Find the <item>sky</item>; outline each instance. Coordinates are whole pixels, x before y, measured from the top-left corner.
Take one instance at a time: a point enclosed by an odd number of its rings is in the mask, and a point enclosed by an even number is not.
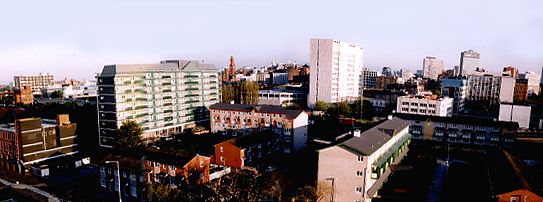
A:
[[[164,59],[185,59],[202,60],[222,68],[226,66],[230,55],[235,55],[237,66],[261,66],[273,62],[288,62],[307,63],[309,59],[309,38],[332,38],[364,47],[364,66],[374,69],[389,66],[393,68],[421,69],[424,56],[435,56],[443,59],[447,68],[452,68],[459,63],[460,52],[473,48],[481,54],[481,66],[490,71],[498,71],[505,66],[516,66],[522,71],[534,71],[539,75],[543,64],[543,1],[537,0],[516,1],[472,0],[403,0],[393,1],[387,0],[373,1],[263,0],[166,0],[24,1],[0,2],[0,84],[12,83],[14,75],[25,74],[52,73],[58,81],[65,78],[92,79],[106,64],[141,63],[156,63]]]

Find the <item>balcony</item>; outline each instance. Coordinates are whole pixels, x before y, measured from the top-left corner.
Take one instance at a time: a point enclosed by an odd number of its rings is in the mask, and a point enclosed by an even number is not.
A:
[[[195,81],[188,81],[183,83],[186,85],[192,85],[199,84],[199,82]]]
[[[199,88],[187,88],[184,90],[189,91],[199,90]]]
[[[197,78],[200,76],[196,75],[186,75],[182,78]]]

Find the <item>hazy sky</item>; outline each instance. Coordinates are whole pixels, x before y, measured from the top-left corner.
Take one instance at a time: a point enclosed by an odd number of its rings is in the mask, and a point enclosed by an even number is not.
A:
[[[473,49],[481,53],[481,65],[489,70],[496,71],[507,65],[519,67],[523,71],[536,71],[539,75],[543,64],[543,0],[524,1],[466,0],[436,1],[404,1],[352,1],[236,0],[158,0],[115,0],[111,1],[8,1],[0,3],[0,83],[12,82],[14,75],[20,74],[53,73],[57,79],[70,78],[93,78],[95,72],[100,72],[104,64],[121,63],[156,63],[163,59],[195,59],[213,63],[220,67],[227,65],[229,55],[235,55],[238,66],[260,66],[273,61],[307,63],[309,56],[309,39],[313,37],[332,38],[360,45],[365,49],[364,66],[376,69],[385,66],[419,69],[425,56],[435,56],[443,58],[448,69],[458,64],[461,50]]]

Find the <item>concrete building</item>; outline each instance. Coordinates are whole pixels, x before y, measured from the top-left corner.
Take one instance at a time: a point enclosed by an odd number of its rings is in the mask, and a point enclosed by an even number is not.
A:
[[[448,77],[450,78],[445,78],[441,83],[441,94],[442,96],[446,96],[454,99],[453,110],[453,115],[461,113],[464,109],[464,107],[467,97],[467,79],[464,77]]]
[[[513,102],[514,85],[515,81],[513,77],[506,75],[477,72],[475,72],[467,76],[468,84],[468,100],[473,101],[488,101],[492,104],[498,104],[501,102]]]
[[[43,89],[47,89],[50,86],[54,84],[54,76],[49,74],[41,74],[41,73],[38,75],[24,75],[14,76],[14,87],[17,89],[22,89],[24,85],[25,86],[30,86],[34,95],[41,95]]]
[[[22,88],[20,89],[15,89],[14,92],[14,100],[16,104],[26,104],[24,105],[32,104],[34,101],[34,96],[32,90],[30,86],[22,86]]]
[[[513,145],[519,126],[516,122],[499,121],[491,119],[468,117],[442,117],[421,115],[409,114],[394,114],[394,116],[401,118],[410,122],[411,126],[408,132],[413,135],[413,139],[420,139],[446,143],[474,145],[494,147],[499,146],[509,147]]]
[[[390,67],[383,67],[382,70],[382,72],[381,72],[383,76],[387,76],[388,77],[393,76],[392,73],[392,68]]]
[[[518,123],[520,128],[529,128],[531,115],[531,106],[515,105],[508,103],[501,103],[500,105],[499,116],[499,121],[519,122]]]
[[[33,164],[61,157],[74,155],[78,153],[78,144],[76,141],[77,136],[75,132],[76,130],[76,123],[70,123],[68,114],[58,115],[56,120],[52,120],[36,118],[17,119],[14,124],[10,124],[0,125],[0,158],[17,163],[19,167],[18,172],[24,172],[24,168]]]
[[[503,68],[503,73],[507,73],[512,77],[516,79],[519,78],[520,75],[518,69],[514,67],[510,66],[506,67]]]
[[[378,112],[386,112],[391,111],[396,109],[396,107],[397,97],[405,95],[406,94],[401,91],[381,90],[372,89],[368,89],[370,90],[364,90],[363,94],[363,99],[371,102],[373,109],[374,110]]]
[[[327,190],[323,197],[322,201],[371,201],[391,173],[390,165],[398,164],[408,151],[407,147],[410,141],[411,136],[409,133],[409,122],[398,118],[392,118],[364,132],[354,131],[350,137],[332,146],[317,151],[318,158],[317,177],[317,189],[323,190]]]
[[[413,114],[425,115],[450,117],[453,113],[453,105],[454,101],[453,98],[446,97],[428,96],[412,96],[401,96],[397,98],[397,105],[396,110],[398,113]]]
[[[528,97],[528,80],[526,79],[515,79],[514,93],[513,98],[513,102],[516,103],[523,103],[527,101]]]
[[[197,122],[209,121],[209,115],[207,107],[219,102],[219,72],[212,65],[199,63],[198,61],[172,60],[163,61],[159,64],[106,65],[102,72],[97,78],[98,85],[99,145],[105,147],[112,147],[116,136],[116,130],[127,120],[132,120],[138,123],[143,129],[143,136],[145,140],[151,141],[159,137],[165,137],[188,128],[194,127]]]
[[[527,80],[528,92],[529,95],[539,95],[540,91],[541,91],[540,86],[540,79],[538,75],[534,72],[533,72],[528,71],[523,74],[520,74],[520,78],[522,79],[526,79]]]
[[[362,94],[361,90],[362,91],[364,89],[375,89],[377,84],[377,71],[371,70],[367,68],[363,68],[361,75],[360,82],[359,93]]]
[[[376,89],[378,89],[383,90],[388,89],[389,85],[397,84],[398,82],[398,77],[396,76],[378,76],[377,79],[377,84]]]
[[[475,71],[480,68],[480,55],[479,53],[475,51],[470,49],[471,50],[461,52],[460,63],[460,65],[458,71],[458,75],[455,76],[465,76],[470,74],[470,73]]]
[[[360,74],[362,73],[363,61],[363,50],[361,47],[344,42],[330,39],[319,39],[313,38],[310,43],[310,82],[308,100],[308,106],[313,107],[317,100],[329,103],[337,103],[345,100],[349,101],[353,101],[359,96]]]
[[[278,72],[270,72],[270,80],[271,86],[274,86],[286,84],[288,83],[288,73]]]
[[[277,154],[279,149],[279,140],[273,132],[269,130],[264,130],[264,131],[243,136],[224,141],[215,145],[214,147],[215,151],[215,164],[239,169],[247,166],[259,169],[265,168],[271,161],[273,156]]]
[[[437,80],[438,76],[445,70],[445,68],[443,60],[435,57],[429,56],[427,56],[423,61],[423,78],[427,78],[435,80]]]
[[[258,105],[269,105],[280,106],[285,107],[295,105],[306,106],[307,98],[307,94],[301,91],[287,90],[259,90],[259,100]]]
[[[247,134],[269,128],[279,136],[282,143],[284,153],[288,153],[300,151],[306,147],[307,141],[308,114],[301,110],[288,110],[281,107],[265,105],[222,104],[221,103],[210,106],[211,116],[211,132],[214,133],[221,131],[230,131],[236,134]]]

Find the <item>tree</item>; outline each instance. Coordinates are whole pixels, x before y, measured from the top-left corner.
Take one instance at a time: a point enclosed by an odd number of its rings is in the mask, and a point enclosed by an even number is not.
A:
[[[361,107],[362,101],[361,97],[358,97],[351,105],[351,116],[356,118],[360,118],[362,115]]]
[[[135,122],[131,120],[127,120],[121,125],[117,131],[117,135],[116,142],[115,146],[122,152],[128,152],[130,153],[140,151],[141,148],[142,150],[143,144],[143,140],[141,136],[143,132],[142,128]]]
[[[347,101],[343,101],[338,104],[338,112],[341,116],[345,117],[349,117],[351,114],[351,108]]]
[[[234,101],[235,95],[236,95],[234,86],[230,84],[224,84],[226,85],[222,85],[222,92],[221,90],[222,98],[222,103],[231,103],[229,102]]]
[[[63,92],[59,90],[55,90],[57,91],[52,92],[50,96],[52,98],[62,98],[63,96]]]
[[[318,100],[317,100],[314,107],[314,110],[319,111],[327,111],[329,107],[329,104],[325,102]]]

